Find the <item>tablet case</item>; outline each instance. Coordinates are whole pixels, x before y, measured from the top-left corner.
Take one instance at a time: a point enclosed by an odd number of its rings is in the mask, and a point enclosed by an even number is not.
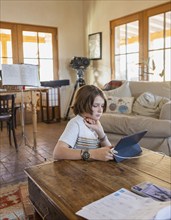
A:
[[[128,157],[134,157],[138,155],[143,151],[138,143],[147,132],[148,131],[142,131],[131,135],[126,136],[121,138],[114,148],[114,150],[118,152],[118,153],[113,156],[115,161],[118,162],[120,162],[126,159],[128,159]]]

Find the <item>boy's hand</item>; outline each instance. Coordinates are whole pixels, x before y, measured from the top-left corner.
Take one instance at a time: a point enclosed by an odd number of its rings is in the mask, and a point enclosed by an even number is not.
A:
[[[89,124],[96,124],[96,121],[93,119],[89,118],[85,118],[84,120],[85,124],[87,122]]]

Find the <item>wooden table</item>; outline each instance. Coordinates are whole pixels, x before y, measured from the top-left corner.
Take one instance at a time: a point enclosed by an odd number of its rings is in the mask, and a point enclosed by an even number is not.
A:
[[[23,91],[17,90],[18,91],[13,90],[9,91],[0,91],[0,95],[9,94],[16,94],[15,103],[16,104],[20,104],[21,106],[23,101],[23,105],[26,104],[30,104],[31,106],[32,115],[33,131],[33,148],[36,149],[37,145],[37,102],[40,96],[39,93],[46,91],[44,92],[48,91],[48,88],[42,87],[31,87],[33,88],[28,88]],[[21,118],[22,134],[24,138],[25,123],[24,120],[24,112],[21,112]],[[21,111],[24,111],[24,106],[22,110],[21,108]],[[27,141],[25,140],[24,140],[25,142]]]
[[[145,149],[143,149],[143,154],[147,155],[137,159],[126,160],[120,163],[112,161],[107,162],[95,161],[86,162],[81,160],[77,161],[66,160],[46,163],[44,164],[28,168],[25,171],[28,176],[29,192],[30,198],[36,210],[43,219],[55,220],[58,219],[62,220],[65,219],[73,220],[78,219],[84,219],[74,214],[79,210],[86,205],[118,190],[123,187],[130,190],[133,185],[140,183],[144,181],[149,181],[164,187],[171,188],[171,158],[167,156],[164,156]]]

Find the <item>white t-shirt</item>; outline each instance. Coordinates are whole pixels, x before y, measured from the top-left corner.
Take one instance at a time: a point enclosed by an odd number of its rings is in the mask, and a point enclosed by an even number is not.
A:
[[[79,115],[77,115],[69,121],[64,131],[59,139],[60,140],[68,144],[71,148],[80,149],[90,148],[93,149],[98,148],[100,145],[100,143],[98,139],[97,133],[86,126],[83,120],[85,119]]]

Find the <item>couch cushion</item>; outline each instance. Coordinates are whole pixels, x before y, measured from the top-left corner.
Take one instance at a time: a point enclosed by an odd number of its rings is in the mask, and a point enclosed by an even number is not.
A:
[[[170,100],[171,98],[171,81],[161,82],[157,82],[139,81],[129,81],[129,86],[133,97],[137,97],[144,92],[150,92],[156,95],[169,98]]]
[[[105,133],[114,133],[123,135],[127,135],[144,130],[148,131],[146,135],[148,137],[171,137],[171,121],[167,120],[161,120],[149,117],[142,116],[126,115],[112,114],[108,113],[104,113],[101,118],[100,120],[104,129]]]
[[[131,93],[129,86],[129,82],[127,81],[125,81],[119,88],[107,91],[104,91],[104,92],[107,97],[111,96],[122,97],[130,97],[132,96]]]
[[[123,84],[123,81],[119,80],[111,80],[111,81],[107,83],[103,86],[102,90],[106,91],[115,89],[119,87]]]
[[[169,101],[169,99],[167,98],[155,95],[149,92],[144,92],[136,99],[133,105],[133,112],[140,115],[149,116],[157,118],[159,118],[159,115],[162,107],[165,103]]]
[[[170,101],[166,103],[162,106],[159,118],[163,120],[171,120],[171,101]]]
[[[131,114],[132,112],[132,106],[134,99],[134,97],[120,97],[110,96],[108,97],[107,98],[107,108],[106,112],[109,113],[128,114]]]

